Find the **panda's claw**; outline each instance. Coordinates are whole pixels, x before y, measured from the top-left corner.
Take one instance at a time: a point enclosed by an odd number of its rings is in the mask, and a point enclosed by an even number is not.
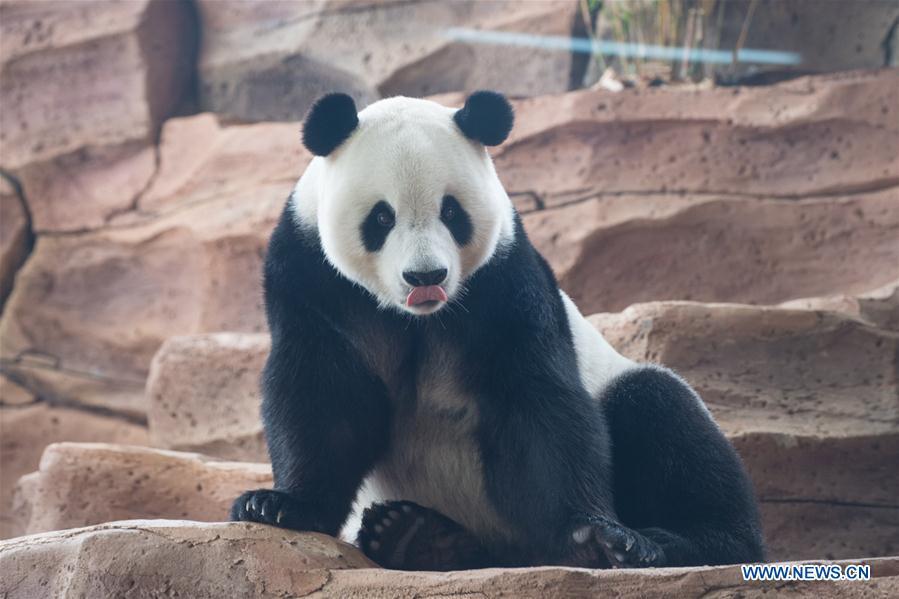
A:
[[[268,489],[261,489],[246,492],[233,503],[230,516],[231,521],[253,522],[302,531],[312,531],[325,532],[325,527],[319,517],[320,513],[314,507],[298,501],[295,497],[284,491]]]
[[[641,567],[656,567],[664,565],[665,557],[662,547],[638,531],[628,528],[620,523],[604,517],[596,517],[592,519],[594,524],[594,535],[598,544],[602,547],[606,557],[612,567],[636,568]]]

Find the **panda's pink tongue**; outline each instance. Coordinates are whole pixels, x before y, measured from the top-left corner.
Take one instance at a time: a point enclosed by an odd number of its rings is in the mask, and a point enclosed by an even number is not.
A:
[[[448,300],[446,293],[442,287],[438,285],[424,286],[414,287],[407,297],[407,306],[414,306],[431,301],[440,301],[444,302]]]

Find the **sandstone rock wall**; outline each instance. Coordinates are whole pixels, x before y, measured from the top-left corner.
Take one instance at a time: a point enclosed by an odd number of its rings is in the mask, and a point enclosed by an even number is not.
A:
[[[806,77],[768,87],[721,88],[690,85],[568,91],[585,63],[568,52],[461,42],[451,29],[561,36],[579,31],[579,6],[572,0],[529,2],[435,2],[423,0],[280,2],[156,0],[69,2],[0,1],[0,537],[94,525],[0,543],[0,594],[12,597],[180,594],[194,596],[562,596],[569,594],[756,596],[761,594],[896,596],[899,573],[895,556],[899,531],[895,469],[899,463],[899,125],[895,99],[899,70],[885,69]],[[479,86],[512,94],[518,122],[509,140],[491,153],[532,240],[549,261],[561,284],[617,348],[636,360],[664,362],[693,383],[742,455],[755,484],[773,559],[866,558],[876,577],[868,583],[744,584],[735,568],[610,572],[557,569],[495,570],[444,575],[380,572],[352,548],[326,538],[252,526],[219,524],[238,491],[272,484],[258,412],[258,378],[268,346],[259,284],[265,243],[292,187],[311,158],[299,143],[299,120],[314,97],[325,91],[346,90],[364,104],[385,95],[431,95],[451,106]],[[871,64],[876,38],[891,25],[891,7],[863,14],[841,6],[816,23],[770,20],[810,2],[789,0],[759,13],[748,45],[783,39],[825,40],[819,28],[840,22],[840,39],[858,38],[858,66]],[[834,43],[814,51],[813,71],[833,64],[841,50]],[[169,518],[189,521],[102,523],[134,518]]]

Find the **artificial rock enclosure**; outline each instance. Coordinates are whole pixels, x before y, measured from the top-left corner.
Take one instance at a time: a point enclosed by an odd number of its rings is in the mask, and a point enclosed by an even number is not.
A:
[[[266,2],[252,11],[248,3],[220,1],[39,2],[4,0],[0,4],[2,172],[0,183],[0,340],[0,538],[0,595],[12,597],[434,596],[739,595],[897,596],[898,592],[899,516],[899,204],[899,70],[884,68],[805,76],[763,87],[669,86],[570,90],[577,59],[568,53],[468,45],[401,25],[403,21],[570,36],[579,9],[576,2]],[[634,359],[667,363],[694,384],[742,455],[755,484],[772,559],[860,562],[872,565],[871,582],[744,583],[737,567],[603,571],[555,568],[402,574],[378,569],[352,547],[321,535],[296,533],[255,525],[222,523],[233,496],[271,481],[259,419],[257,378],[268,347],[258,281],[266,240],[288,192],[311,157],[301,148],[298,121],[316,95],[336,89],[353,93],[361,104],[392,94],[428,95],[453,106],[478,87],[496,88],[512,96],[518,123],[509,140],[491,153],[534,242],[551,263],[563,287],[618,350]]]

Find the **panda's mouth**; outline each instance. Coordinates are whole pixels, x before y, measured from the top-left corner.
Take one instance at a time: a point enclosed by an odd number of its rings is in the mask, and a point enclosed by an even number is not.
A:
[[[448,298],[445,290],[440,285],[429,285],[427,286],[417,286],[412,288],[406,299],[406,305],[409,307],[418,307],[431,308],[442,302],[446,302]]]

